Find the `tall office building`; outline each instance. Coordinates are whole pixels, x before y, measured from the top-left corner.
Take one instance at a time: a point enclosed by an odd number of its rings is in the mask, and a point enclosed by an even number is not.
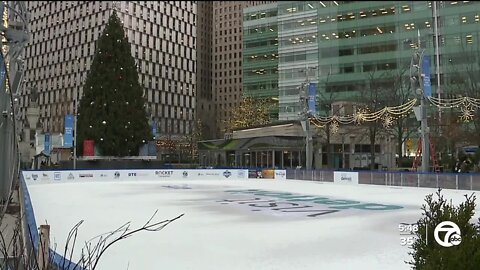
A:
[[[200,122],[202,128],[201,132],[203,138],[213,138],[215,135],[216,122],[215,121],[215,104],[213,104],[212,79],[212,39],[213,1],[204,1],[197,4],[197,9],[198,13],[197,20],[197,66],[196,87],[197,91],[196,98],[197,111],[196,109],[197,118]]]
[[[131,53],[137,63],[140,83],[143,87],[152,123],[158,125],[157,130],[159,137],[168,134],[180,137],[191,132],[195,115],[196,53],[196,22],[197,6],[195,1],[56,1],[30,1],[27,8],[31,14],[31,40],[26,50],[26,88],[21,99],[23,121],[29,102],[27,96],[34,88],[39,92],[40,120],[45,132],[63,132],[64,116],[74,112],[75,102],[82,98],[82,88],[93,59],[96,41],[101,34],[114,8],[124,25],[125,32],[131,45]]]
[[[278,70],[279,55],[278,36],[278,24],[277,19],[278,3],[265,4],[265,5],[250,7],[244,9],[244,26],[243,74],[243,94],[250,97],[271,98],[275,101],[278,101],[279,94],[278,89],[278,81],[279,77]],[[278,114],[278,107],[273,113]]]
[[[213,2],[204,2],[198,3],[199,7],[198,34],[199,38],[198,63],[199,71],[197,81],[200,85],[199,91],[200,95],[199,101],[198,114],[201,118],[204,124],[209,128],[204,130],[209,133],[204,135],[208,138],[218,138],[223,137],[225,127],[225,123],[230,117],[230,111],[239,103],[242,93],[242,81],[243,41],[242,37],[243,25],[243,10],[245,7],[269,3],[270,1],[215,1]],[[206,71],[210,68],[210,72]]]
[[[279,98],[279,120],[296,120],[303,109],[299,102],[300,86],[306,82],[318,82],[317,103],[321,103],[322,96],[329,96],[336,100],[355,100],[359,92],[368,89],[374,81],[376,87],[392,89],[395,74],[409,74],[410,61],[414,52],[420,47],[430,58],[431,82],[433,95],[441,94],[446,96],[457,94],[473,96],[480,86],[474,74],[479,72],[478,64],[480,52],[480,4],[473,1],[383,1],[379,2],[343,1],[283,1],[273,5],[262,5],[245,9],[244,16],[245,61],[244,68],[244,84],[245,92],[252,96],[271,96]],[[278,67],[278,88],[271,82]],[[278,51],[278,60],[268,59]],[[332,111],[324,110],[316,112],[329,115]],[[256,65],[258,61],[264,68]],[[417,39],[420,33],[420,45]],[[392,105],[397,105],[392,99]]]

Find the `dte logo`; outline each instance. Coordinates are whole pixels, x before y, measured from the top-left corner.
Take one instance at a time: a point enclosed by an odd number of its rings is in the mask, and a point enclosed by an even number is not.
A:
[[[128,173],[128,176],[130,177],[134,177],[138,174],[136,173]]]

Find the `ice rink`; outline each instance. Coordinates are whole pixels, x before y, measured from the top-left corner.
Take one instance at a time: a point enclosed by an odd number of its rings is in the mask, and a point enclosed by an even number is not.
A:
[[[173,218],[181,214],[185,215],[159,232],[140,232],[112,246],[104,255],[97,269],[102,270],[128,269],[133,270],[158,269],[180,270],[196,269],[220,270],[273,269],[277,270],[328,269],[411,269],[404,261],[410,261],[409,248],[401,245],[399,223],[414,223],[419,219],[426,194],[435,193],[435,189],[363,185],[340,185],[329,183],[288,180],[189,180],[179,180],[102,182],[52,183],[42,184],[27,182],[37,225],[48,223],[51,227],[51,241],[57,243],[57,251],[63,250],[69,230],[80,220],[85,220],[79,230],[77,243],[82,243],[99,235],[113,230],[128,221],[132,221],[132,229],[144,224],[157,209],[158,213],[154,221]],[[463,195],[473,191],[443,190],[445,197],[457,204],[464,200]],[[78,244],[74,258],[79,258],[81,244]]]

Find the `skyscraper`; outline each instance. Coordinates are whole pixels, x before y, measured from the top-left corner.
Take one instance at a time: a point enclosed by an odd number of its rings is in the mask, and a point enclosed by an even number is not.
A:
[[[64,115],[73,113],[75,104],[82,96],[82,88],[95,52],[95,42],[100,35],[113,9],[117,9],[117,14],[122,21],[132,49],[131,53],[137,62],[140,82],[143,86],[149,115],[152,123],[157,125],[158,136],[169,134],[180,137],[191,132],[195,112],[196,32],[196,1],[166,1],[162,2],[146,1],[103,1],[99,2],[75,1],[56,2],[46,1],[30,1],[27,8],[31,14],[31,40],[26,50],[26,87],[20,102],[24,122],[26,107],[30,104],[27,96],[34,88],[39,92],[40,120],[44,131],[53,132],[62,132]]]
[[[279,96],[279,120],[296,120],[303,109],[299,102],[300,86],[307,81],[318,83],[317,104],[329,102],[324,97],[332,97],[335,101],[354,99],[358,93],[371,87],[373,80],[378,88],[393,88],[393,77],[403,74],[407,76],[407,83],[412,54],[420,47],[430,58],[431,84],[434,96],[440,94],[447,96],[457,94],[473,96],[480,86],[474,72],[478,72],[479,38],[480,32],[478,26],[480,22],[479,3],[472,1],[394,1],[371,2],[349,1],[283,1],[273,5],[263,5],[249,8],[244,10],[244,39],[246,40],[244,54],[248,56],[244,65],[244,84],[245,92],[252,96]],[[278,70],[278,89],[273,88],[274,83],[268,84],[276,67]],[[330,114],[331,110],[317,107],[317,113]],[[261,62],[265,69],[261,71],[256,62]],[[392,105],[399,105],[398,101],[392,100]],[[278,61],[272,55],[278,52]]]
[[[220,138],[224,135],[225,123],[229,118],[231,110],[239,103],[242,93],[242,81],[243,41],[242,37],[243,29],[243,9],[246,7],[268,3],[273,1],[215,1],[213,2],[203,2],[199,3],[199,16],[204,17],[199,19],[199,40],[204,40],[199,43],[198,61],[199,71],[197,79],[201,83],[199,102],[199,110],[198,114],[201,118],[204,124],[209,126],[209,134],[203,134],[210,138]],[[209,66],[211,73],[207,72]],[[212,120],[212,115],[215,120]]]

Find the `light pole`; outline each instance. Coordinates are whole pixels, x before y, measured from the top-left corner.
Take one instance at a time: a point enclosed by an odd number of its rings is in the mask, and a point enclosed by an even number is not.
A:
[[[412,58],[411,67],[411,72],[410,76],[412,85],[416,92],[416,94],[420,96],[420,100],[421,102],[420,107],[415,107],[414,110],[417,116],[417,120],[421,121],[420,133],[422,145],[422,159],[421,172],[429,172],[429,135],[429,129],[427,121],[427,114],[424,87],[422,75],[422,63],[424,55],[424,50],[421,49],[420,33],[418,30],[418,50],[414,54]]]
[[[74,138],[73,149],[73,169],[76,170],[77,153],[76,148],[77,150],[77,111],[78,107],[77,103],[78,103],[76,96],[75,95],[74,104],[74,130],[73,134],[74,134],[73,140]]]
[[[309,98],[308,88],[310,84],[309,73],[309,69],[313,70],[317,68],[315,67],[305,68],[306,77],[306,81],[301,85],[300,97],[300,101],[302,108],[302,113],[301,111],[302,119],[302,125],[305,131],[305,143],[306,165],[306,170],[312,170],[313,152],[313,140],[310,131],[310,122],[309,118],[314,113],[309,110]]]

